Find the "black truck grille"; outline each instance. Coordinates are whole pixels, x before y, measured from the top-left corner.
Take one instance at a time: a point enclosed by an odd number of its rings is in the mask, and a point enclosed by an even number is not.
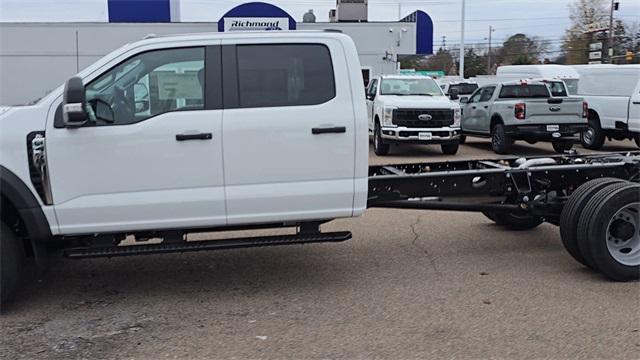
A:
[[[397,109],[393,111],[393,124],[410,128],[431,128],[449,126],[454,124],[454,111],[447,109]],[[426,119],[422,120],[418,117],[422,115],[427,115],[431,117],[431,119]]]

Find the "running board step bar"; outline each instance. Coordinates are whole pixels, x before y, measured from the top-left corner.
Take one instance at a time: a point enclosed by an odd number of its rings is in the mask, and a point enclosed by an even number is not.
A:
[[[144,245],[117,246],[103,247],[92,247],[72,248],[64,251],[64,256],[75,259],[108,257],[184,252],[214,250],[271,246],[287,245],[328,242],[341,242],[351,239],[353,233],[346,231],[342,232],[336,232],[290,235],[272,236],[226,239],[219,240],[185,241]]]

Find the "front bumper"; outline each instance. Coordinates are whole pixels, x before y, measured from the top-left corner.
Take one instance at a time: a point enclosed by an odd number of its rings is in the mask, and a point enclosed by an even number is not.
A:
[[[401,142],[427,144],[456,143],[460,141],[461,129],[457,127],[425,128],[390,127],[382,127],[382,138],[388,142]]]
[[[587,128],[587,124],[544,124],[542,125],[513,125],[505,126],[506,133],[511,136],[512,139],[517,140],[547,141],[551,141],[560,139],[565,140],[574,140],[576,141],[580,139],[580,133]]]

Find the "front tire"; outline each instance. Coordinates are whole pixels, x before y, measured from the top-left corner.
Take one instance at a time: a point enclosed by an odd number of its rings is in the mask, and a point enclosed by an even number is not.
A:
[[[640,279],[640,184],[625,183],[611,185],[601,190],[586,206],[593,207],[589,217],[581,216],[581,226],[585,226],[585,232],[586,236],[583,240],[584,246],[595,265],[605,276],[614,281],[628,281]],[[600,199],[596,202],[596,198]]]
[[[636,144],[636,146],[640,148],[640,133],[636,133],[634,136],[634,140]]]
[[[552,144],[553,148],[556,153],[563,154],[567,151],[571,150],[573,147],[573,143],[570,141],[563,140],[559,140],[557,141],[553,141]]]
[[[492,129],[491,134],[491,141],[492,149],[495,153],[500,154],[504,154],[508,153],[510,149],[513,142],[510,136],[506,132],[505,126],[501,123],[497,123]]]
[[[9,226],[2,222],[0,229],[0,272],[0,310],[4,309],[8,302],[10,302],[14,296],[20,281],[24,257],[24,253],[21,246],[18,238]]]
[[[448,155],[452,155],[456,154],[459,148],[459,144],[457,143],[447,143],[445,144],[441,144],[441,149],[443,153],[444,154]]]
[[[388,154],[389,150],[389,144],[385,144],[382,137],[380,125],[377,123],[375,124],[374,133],[374,137],[373,141],[374,149],[374,153],[379,156],[383,156]]]
[[[464,145],[466,142],[466,137],[465,135],[461,135],[459,140],[459,144],[462,145]]]
[[[580,137],[582,146],[587,149],[595,150],[599,150],[603,146],[605,139],[605,135],[603,131],[600,126],[599,119],[593,118],[588,121],[588,125],[586,129],[581,133]]]

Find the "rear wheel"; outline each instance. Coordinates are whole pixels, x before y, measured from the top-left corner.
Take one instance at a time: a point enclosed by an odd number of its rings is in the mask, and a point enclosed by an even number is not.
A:
[[[456,154],[459,148],[459,144],[457,143],[448,143],[444,144],[441,144],[441,148],[443,153],[448,155],[452,155]]]
[[[376,155],[381,156],[387,155],[389,151],[389,144],[385,144],[383,141],[381,131],[380,125],[377,123],[375,124],[374,133],[374,140],[373,138],[374,151]]]
[[[595,261],[592,251],[589,249],[587,239],[589,238],[590,224],[593,221],[597,219],[595,215],[599,207],[607,198],[611,194],[619,190],[634,185],[628,182],[612,183],[608,185],[593,194],[593,195],[585,205],[581,212],[576,230],[576,236],[579,253],[583,256],[585,264],[589,267],[595,270],[600,270]]]
[[[19,284],[23,266],[24,254],[18,238],[11,228],[2,223],[0,229],[0,279],[0,309],[1,311],[13,297]]]
[[[602,190],[598,194],[603,193],[602,202],[590,204],[595,206],[587,223],[586,235],[584,239],[585,247],[594,263],[601,272],[610,279],[617,281],[627,281],[640,279],[640,185],[627,183],[622,186],[612,185]]]
[[[573,145],[574,144],[570,141],[564,140],[560,140],[556,141],[553,141],[552,144],[553,148],[556,153],[558,153],[562,154],[571,149],[572,149]]]
[[[509,213],[497,212],[482,212],[486,217],[493,221],[497,224],[511,230],[519,231],[532,229],[543,223],[543,219],[539,217],[526,214]]]
[[[500,154],[507,154],[513,142],[510,136],[506,132],[504,125],[499,123],[492,128],[491,135],[491,141],[492,149],[495,153]]]
[[[593,195],[603,188],[612,184],[622,182],[622,180],[613,178],[597,178],[589,181],[583,184],[572,193],[562,210],[560,220],[560,229],[561,239],[564,247],[571,256],[577,261],[585,266],[589,266],[579,249],[577,229],[578,224],[582,211]]]
[[[582,146],[588,149],[597,150],[601,148],[604,143],[605,139],[605,135],[602,129],[601,130],[599,119],[595,118],[591,118],[588,122],[587,128],[582,132],[580,137]]]

